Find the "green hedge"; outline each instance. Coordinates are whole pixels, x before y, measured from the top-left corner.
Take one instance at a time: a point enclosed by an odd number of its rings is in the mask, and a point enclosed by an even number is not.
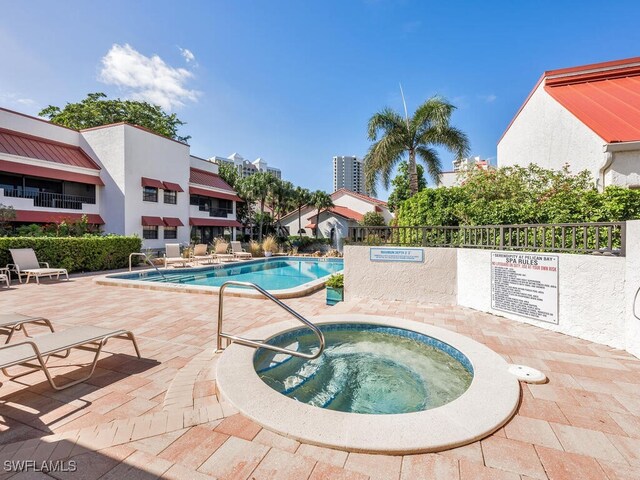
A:
[[[138,237],[118,236],[60,237],[0,237],[0,267],[12,262],[9,248],[33,248],[40,262],[49,262],[52,267],[66,268],[70,272],[81,272],[105,270],[128,267],[128,254],[141,251],[142,240]]]

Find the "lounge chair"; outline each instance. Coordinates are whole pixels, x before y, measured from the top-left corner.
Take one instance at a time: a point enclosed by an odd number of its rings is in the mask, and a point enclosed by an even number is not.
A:
[[[9,288],[11,283],[10,282],[10,272],[8,268],[0,268],[0,284],[5,284],[7,288]]]
[[[231,246],[233,255],[237,258],[242,259],[250,259],[252,258],[252,254],[243,249],[241,245],[241,242],[237,241],[232,241],[230,242]]]
[[[164,266],[166,269],[169,265],[178,264],[182,264],[182,266],[186,266],[188,262],[188,259],[182,258],[180,250],[180,244],[176,243],[175,244],[165,244]]]
[[[7,313],[5,314],[0,314],[0,333],[8,335],[5,343],[9,343],[14,333],[21,330],[24,332],[25,336],[29,337],[26,327],[27,324],[30,324],[47,326],[51,332],[55,332],[49,320],[42,317],[33,317],[16,313]]]
[[[232,261],[235,259],[235,255],[231,253],[228,253],[228,244],[225,242],[218,241],[220,242],[216,242],[214,256],[222,262]]]
[[[58,280],[61,274],[65,274],[67,281],[69,278],[67,270],[62,268],[51,268],[47,262],[39,262],[33,249],[29,248],[23,248],[19,249],[9,249],[14,263],[6,266],[17,273],[20,283],[22,283],[22,277],[26,275],[26,283],[28,283],[33,276],[39,285],[39,278],[43,276],[47,276],[51,278],[55,275]]]
[[[215,259],[215,255],[208,253],[208,248],[207,244],[196,244],[193,249],[191,256],[191,260],[201,262],[212,263]]]
[[[137,356],[141,357],[135,338],[132,332],[124,330],[114,330],[91,326],[79,326],[62,331],[43,335],[24,341],[0,346],[0,368],[5,376],[15,379],[42,369],[52,389],[61,390],[88,380],[94,372],[101,350],[108,340],[112,338],[127,339],[132,342]],[[50,373],[51,366],[47,366],[47,357],[65,352],[69,352],[71,348],[76,348],[95,352],[89,374],[80,379],[69,382],[63,385],[56,385]],[[32,370],[14,375],[9,374],[7,369],[14,366],[28,367]]]

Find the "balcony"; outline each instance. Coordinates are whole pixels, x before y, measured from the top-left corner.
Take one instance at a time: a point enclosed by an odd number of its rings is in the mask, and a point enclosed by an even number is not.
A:
[[[60,209],[83,210],[83,204],[96,204],[96,197],[88,197],[73,195],[55,193],[26,191],[22,189],[4,189],[4,197],[31,199],[34,207],[40,207]]]

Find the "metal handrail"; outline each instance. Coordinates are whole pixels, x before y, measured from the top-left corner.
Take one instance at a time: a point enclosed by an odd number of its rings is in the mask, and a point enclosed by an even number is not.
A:
[[[638,297],[640,293],[640,288],[638,288],[635,294],[633,302],[632,311],[632,312],[636,319],[640,320],[640,316],[636,313],[636,306]]]
[[[301,315],[279,300],[262,288],[254,283],[237,281],[227,281],[220,286],[219,293],[217,340],[217,351],[222,351],[222,337],[242,345],[257,348],[261,348],[282,353],[309,360],[317,358],[323,353],[325,346],[325,339],[323,334],[317,326],[309,321]],[[307,354],[244,338],[222,332],[223,310],[223,301],[225,289],[230,285],[250,287],[256,290],[282,308],[314,332],[319,341],[320,349],[314,354]]]
[[[163,272],[159,270],[155,264],[150,260],[147,254],[140,252],[134,252],[129,255],[129,272],[133,271],[132,270],[132,257],[135,256],[142,256],[147,263],[157,271],[160,276],[166,281],[166,277]]]

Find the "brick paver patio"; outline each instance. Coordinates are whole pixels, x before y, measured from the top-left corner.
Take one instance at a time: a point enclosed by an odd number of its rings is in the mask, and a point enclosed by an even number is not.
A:
[[[521,403],[516,415],[506,426],[484,440],[463,447],[434,454],[391,456],[358,454],[302,444],[269,431],[238,414],[233,407],[220,401],[216,395],[214,346],[217,297],[209,295],[163,292],[95,285],[90,276],[40,285],[14,285],[11,290],[0,291],[0,310],[49,317],[59,331],[72,325],[85,324],[132,329],[137,337],[144,359],[137,360],[128,342],[110,341],[92,380],[60,392],[52,391],[41,372],[5,382],[0,389],[0,466],[7,460],[75,460],[77,472],[12,474],[0,469],[0,478],[103,478],[248,479],[288,478],[295,479],[538,479],[640,479],[640,360],[625,352],[460,307],[358,299],[333,307],[324,306],[324,292],[286,302],[306,316],[353,312],[396,316],[449,328],[483,343],[510,360],[544,370],[550,381],[543,385],[523,385]],[[280,321],[285,314],[269,301],[230,297],[225,303],[227,327],[238,332],[270,322]],[[66,367],[55,370],[69,379],[82,372]],[[71,356],[81,363],[89,358],[81,351]]]

